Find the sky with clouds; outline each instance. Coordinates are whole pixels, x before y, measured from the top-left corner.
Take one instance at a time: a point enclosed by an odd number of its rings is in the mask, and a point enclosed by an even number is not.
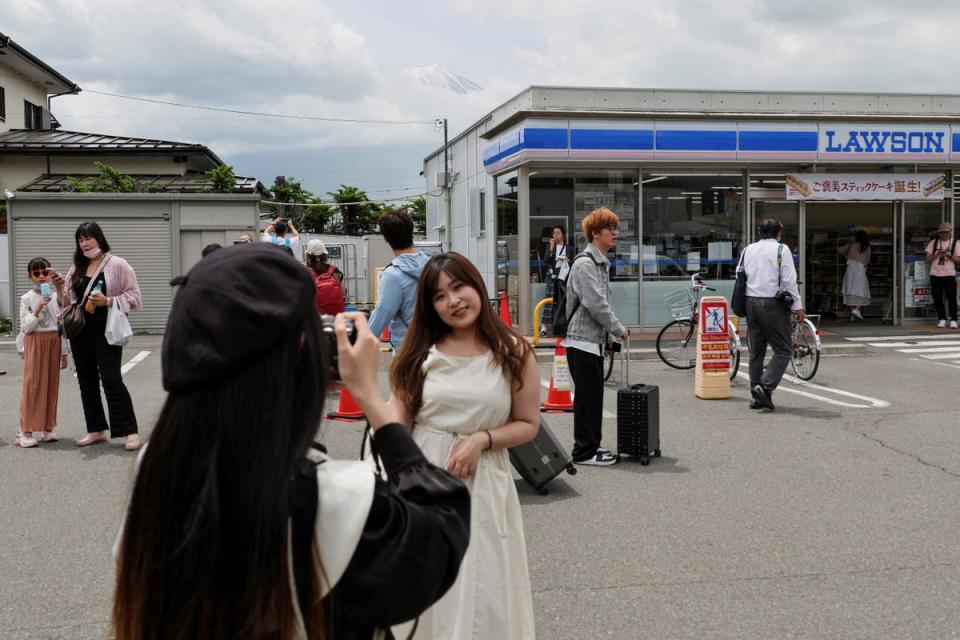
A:
[[[453,136],[530,84],[681,88],[960,93],[951,71],[959,55],[952,29],[960,17],[957,1],[811,0],[800,2],[749,0],[602,1],[556,0],[471,1],[247,0],[1,0],[3,32],[85,89],[252,111],[427,123],[446,116]],[[430,124],[344,124],[233,115],[122,100],[88,92],[54,99],[54,111],[64,129],[205,143],[243,174],[255,175],[268,185],[279,174],[297,176],[316,192],[325,192],[342,183],[357,185],[383,197],[413,193],[422,186],[422,157],[443,143],[441,134]],[[446,65],[483,88],[463,95],[419,83],[411,67]]]

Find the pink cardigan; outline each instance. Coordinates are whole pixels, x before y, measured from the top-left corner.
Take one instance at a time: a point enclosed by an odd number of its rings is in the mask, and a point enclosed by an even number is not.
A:
[[[114,254],[103,270],[104,274],[108,296],[115,297],[120,301],[121,307],[125,313],[129,313],[142,307],[141,292],[133,269],[128,262]],[[65,306],[77,301],[72,285],[75,267],[71,265],[65,277],[65,283],[64,300]]]

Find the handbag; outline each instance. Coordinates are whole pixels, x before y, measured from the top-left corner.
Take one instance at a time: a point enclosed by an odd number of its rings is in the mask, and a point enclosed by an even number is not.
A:
[[[84,329],[86,321],[84,309],[83,308],[92,289],[94,283],[112,257],[112,254],[107,254],[101,262],[96,271],[90,280],[84,294],[80,300],[69,305],[61,314],[58,319],[58,331],[60,335],[68,339],[73,339]]]
[[[105,337],[108,344],[115,346],[125,346],[129,344],[133,335],[132,329],[127,316],[124,312],[118,299],[114,297],[108,313],[105,333]]]
[[[743,264],[745,253],[745,247],[741,254],[740,261],[737,268],[736,278],[731,301],[731,308],[734,314],[739,317],[746,317],[747,313],[746,306],[747,274],[743,268]]]

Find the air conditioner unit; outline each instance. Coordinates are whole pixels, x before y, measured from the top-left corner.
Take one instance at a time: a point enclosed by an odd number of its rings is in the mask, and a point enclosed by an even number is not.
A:
[[[447,185],[449,175],[448,172],[438,171],[436,174],[436,180],[435,185],[439,187],[443,187]]]

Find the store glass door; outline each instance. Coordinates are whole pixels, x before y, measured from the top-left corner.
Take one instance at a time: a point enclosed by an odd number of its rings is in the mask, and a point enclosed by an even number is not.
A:
[[[867,322],[892,324],[895,320],[894,261],[894,206],[892,202],[807,202],[805,206],[805,234],[806,238],[804,300],[807,312],[820,315],[823,321],[850,320],[850,307],[845,303],[843,289],[847,260],[845,253],[846,247],[853,241],[857,231],[865,231],[870,239],[870,261],[868,267],[868,278],[870,293],[870,304],[862,308],[862,313]]]
[[[902,275],[904,309],[903,318],[935,318],[929,278],[929,266],[925,259],[925,250],[927,245],[934,237],[938,226],[942,220],[942,202],[903,202],[903,246]]]

